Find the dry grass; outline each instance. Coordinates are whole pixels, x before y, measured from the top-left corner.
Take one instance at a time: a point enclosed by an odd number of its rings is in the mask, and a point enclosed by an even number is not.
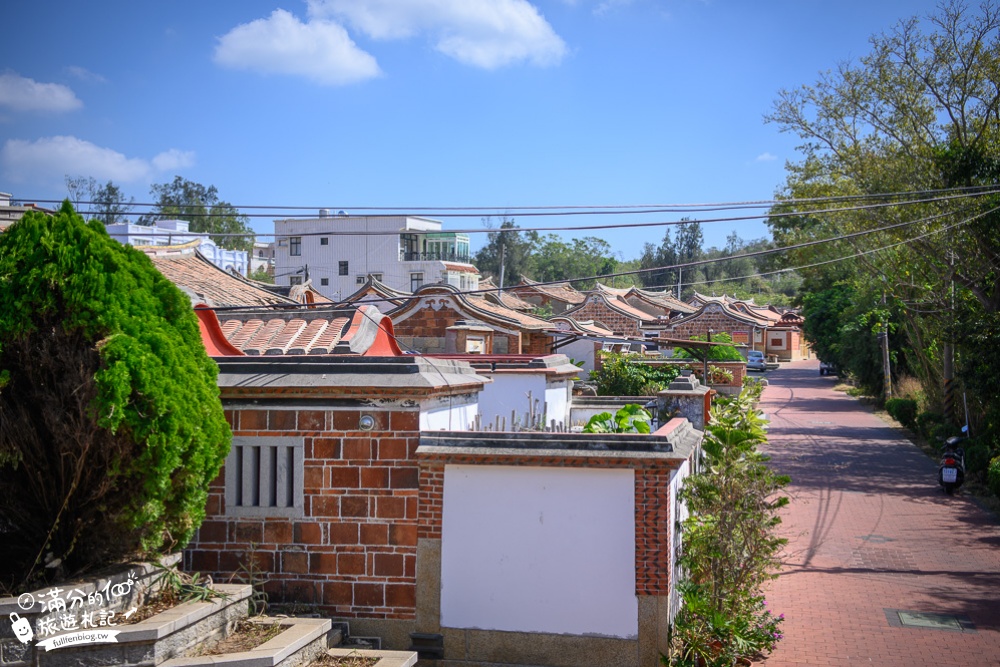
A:
[[[206,656],[249,651],[254,649],[280,634],[287,627],[276,623],[257,623],[246,620],[237,621],[234,631],[228,637],[212,647],[194,652],[191,656]]]
[[[152,596],[144,603],[138,607],[137,611],[126,620],[119,622],[118,625],[131,625],[148,619],[155,615],[172,608],[183,601],[179,598],[173,590],[166,589]]]
[[[328,654],[324,654],[310,665],[310,667],[314,666],[325,667],[371,667],[377,663],[378,658],[371,656],[366,656],[360,653],[356,652],[346,656],[332,656]]]

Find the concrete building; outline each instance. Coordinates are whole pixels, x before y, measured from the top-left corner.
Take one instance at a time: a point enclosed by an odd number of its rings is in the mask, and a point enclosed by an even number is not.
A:
[[[470,248],[468,235],[441,231],[441,221],[411,216],[354,216],[341,212],[334,215],[327,209],[321,209],[319,217],[275,220],[276,251],[275,256],[276,284],[290,284],[311,279],[318,290],[330,299],[342,301],[362,288],[371,277],[392,290],[415,292],[422,284],[446,283],[463,291],[479,289],[479,272],[470,262]]]
[[[182,220],[158,220],[154,226],[139,225],[131,223],[119,223],[106,226],[109,236],[123,244],[143,247],[172,246],[189,246],[196,247],[199,253],[213,264],[224,270],[246,275],[248,268],[248,256],[246,252],[221,248],[207,234],[188,231],[190,222]]]

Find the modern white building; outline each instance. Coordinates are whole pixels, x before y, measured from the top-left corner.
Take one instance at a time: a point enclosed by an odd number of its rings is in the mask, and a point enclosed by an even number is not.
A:
[[[188,220],[158,220],[155,226],[147,226],[130,223],[119,223],[105,226],[109,235],[120,243],[135,246],[176,246],[190,244],[197,244],[198,250],[204,257],[223,270],[236,272],[247,276],[248,256],[246,252],[221,248],[207,234],[190,232]]]
[[[273,276],[274,270],[275,246],[275,242],[267,242],[257,241],[254,243],[252,255],[250,259],[250,271],[255,272],[259,270],[264,270]]]
[[[413,292],[423,284],[445,282],[463,291],[478,289],[479,273],[471,263],[469,239],[466,234],[443,232],[441,221],[414,216],[353,216],[342,212],[332,215],[328,209],[321,209],[318,218],[275,219],[275,283],[281,285],[300,284],[308,279],[321,294],[333,300],[344,299],[365,285],[369,275],[396,291]]]

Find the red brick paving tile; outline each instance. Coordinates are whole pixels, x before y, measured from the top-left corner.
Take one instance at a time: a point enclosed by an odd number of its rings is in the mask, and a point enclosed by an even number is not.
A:
[[[819,376],[817,361],[792,362],[767,375],[770,383],[759,406],[771,420],[768,449],[775,469],[793,478],[786,492],[792,502],[783,511],[782,534],[788,538],[782,574],[769,586],[768,601],[774,613],[785,613],[784,638],[764,664],[770,667],[878,665],[882,667],[923,667],[1000,665],[1000,530],[996,520],[964,496],[947,497],[935,483],[935,463],[856,400],[832,389],[836,379]],[[889,626],[884,609],[894,609],[967,615],[977,627],[974,633]]]

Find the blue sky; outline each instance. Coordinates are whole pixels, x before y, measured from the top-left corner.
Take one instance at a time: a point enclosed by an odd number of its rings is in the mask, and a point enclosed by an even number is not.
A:
[[[309,206],[360,212],[360,207],[491,207],[497,216],[509,211],[521,227],[676,220],[673,215],[518,219],[517,207],[669,204],[770,199],[784,180],[784,161],[796,159],[797,139],[762,121],[780,89],[814,82],[820,72],[867,53],[867,39],[903,18],[933,11],[933,0],[758,0],[249,0],[207,3],[203,0],[62,2],[36,0],[5,4],[5,35],[0,44],[0,189],[24,201],[66,197],[65,175],[111,179],[138,202],[149,202],[149,184],[171,181],[176,174],[218,188],[220,197],[238,206]],[[663,231],[656,229],[585,232],[606,239],[623,260],[637,257],[644,242],[660,243]],[[705,224],[706,245],[721,245],[733,230],[747,240],[768,234],[761,222]],[[483,228],[477,217],[445,220],[445,228]],[[254,218],[255,230],[273,233],[271,218]]]

